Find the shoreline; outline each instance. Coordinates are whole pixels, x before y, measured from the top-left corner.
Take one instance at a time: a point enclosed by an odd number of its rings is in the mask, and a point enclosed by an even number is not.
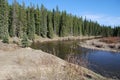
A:
[[[65,80],[69,80],[69,78],[76,79],[82,79],[86,80],[90,79],[99,80],[99,79],[104,80],[109,80],[109,79],[98,74],[86,68],[69,63],[61,59],[60,58],[50,54],[42,51],[40,50],[35,50],[28,47],[29,48],[21,48],[17,46],[14,44],[5,44],[1,42],[0,43],[2,48],[0,50],[0,80],[9,80],[7,79],[14,80],[19,80],[19,77],[22,80],[31,79],[31,75],[33,79],[31,80],[42,80],[43,76],[46,80],[52,79],[50,80],[60,79]],[[5,49],[6,47],[5,51],[2,46],[2,45],[3,45]],[[58,76],[55,76],[56,75]]]
[[[84,48],[86,48],[96,50],[108,51],[120,53],[120,48],[119,50],[120,44],[120,43],[113,44],[115,43],[108,44],[104,42],[100,42],[100,39],[94,39],[90,40],[86,40],[85,42],[82,42],[78,45]]]
[[[34,40],[34,42],[48,42],[55,41],[59,41],[72,40],[81,40],[88,39],[101,38],[101,36],[75,36],[77,37],[73,36],[70,36],[66,37],[56,37],[52,39],[48,38],[39,38]]]

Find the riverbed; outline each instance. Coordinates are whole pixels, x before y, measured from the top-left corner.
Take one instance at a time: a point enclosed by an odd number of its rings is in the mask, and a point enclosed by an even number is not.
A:
[[[112,52],[108,51],[94,50],[81,47],[78,44],[83,41],[85,40],[77,40],[71,41],[73,40],[69,41],[71,40],[67,41],[61,41],[45,42],[41,42],[43,43],[37,42],[32,44],[31,47],[34,49],[40,49],[46,52],[48,52],[57,56],[65,60],[67,60],[69,55],[76,57],[77,57],[77,61],[78,60],[84,59],[87,63],[87,66],[84,67],[86,67],[97,73],[98,73],[106,77],[116,78],[114,79],[118,78],[120,79],[120,52]]]

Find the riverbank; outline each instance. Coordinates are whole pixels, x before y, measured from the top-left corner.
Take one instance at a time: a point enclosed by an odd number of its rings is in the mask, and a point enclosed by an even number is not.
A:
[[[57,80],[86,80],[90,79],[97,80],[107,80],[107,79],[87,69],[80,66],[75,65],[67,62],[57,57],[50,54],[44,52],[40,50],[36,50],[29,48],[21,48],[13,44],[5,44],[1,42],[0,41],[1,46],[0,51],[0,80]],[[1,47],[4,46],[4,48]]]
[[[97,39],[87,40],[85,42],[81,42],[79,45],[82,47],[92,49],[102,50],[106,51],[119,52],[120,52],[120,41],[118,41],[116,42],[115,40],[111,41],[111,39],[109,40],[108,41],[106,37],[106,39],[102,38],[101,39]]]
[[[71,40],[80,40],[89,39],[100,38],[102,36],[76,36],[78,37],[73,36],[69,36],[67,37],[56,37],[52,39],[48,38],[42,38],[40,37],[35,39],[34,42],[45,42],[54,41],[58,41]]]

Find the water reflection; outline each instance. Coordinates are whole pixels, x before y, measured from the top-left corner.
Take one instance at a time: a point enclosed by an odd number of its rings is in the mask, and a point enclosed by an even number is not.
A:
[[[96,72],[103,75],[104,76],[110,77],[114,78],[112,77],[116,78],[116,77],[120,79],[120,53],[110,52],[97,50],[93,50],[80,47],[78,45],[80,41],[79,40],[75,41],[60,41],[48,42],[38,43],[40,42],[34,43],[30,46],[35,49],[40,49],[44,51],[55,55],[65,60],[68,60],[69,55],[71,57],[75,57],[76,59],[77,62],[78,60],[78,65],[80,61],[81,63],[79,64],[83,63],[81,62],[84,61],[87,63],[87,68],[88,68],[94,71],[95,72]],[[82,61],[80,60],[82,59]],[[85,66],[86,68],[86,65]]]

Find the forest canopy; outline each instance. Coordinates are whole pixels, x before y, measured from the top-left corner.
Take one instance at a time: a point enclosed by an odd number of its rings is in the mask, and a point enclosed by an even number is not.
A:
[[[87,36],[85,35],[90,36],[120,36],[120,26],[116,26],[113,28],[110,26],[100,25],[99,23],[86,19],[87,18],[83,19],[82,17],[78,17],[74,15],[70,14],[69,14],[65,11],[59,11],[59,9],[57,5],[56,8],[51,11],[45,8],[45,7],[42,3],[40,8],[38,5],[31,5],[27,7],[26,8],[24,1],[22,5],[21,5],[15,0],[14,1],[12,5],[8,4],[8,1],[6,0],[0,0],[0,39],[3,39],[8,40],[9,37],[16,37],[21,38],[26,34],[29,40],[33,40],[35,39],[35,35],[45,38],[47,37],[49,38],[53,38],[56,36],[60,37],[69,36],[82,36],[80,35]]]

